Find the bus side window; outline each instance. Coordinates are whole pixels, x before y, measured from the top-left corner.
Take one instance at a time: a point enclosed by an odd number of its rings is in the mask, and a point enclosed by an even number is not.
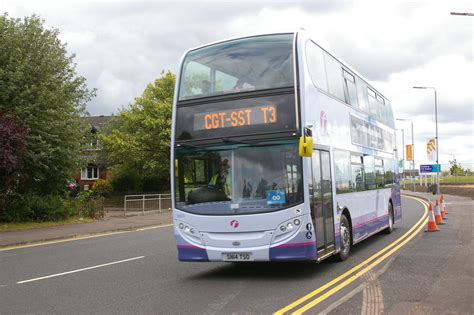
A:
[[[326,76],[326,69],[323,56],[324,52],[321,48],[311,41],[308,40],[306,46],[306,59],[309,72],[314,85],[319,88],[327,92],[328,90],[328,84]]]
[[[370,114],[370,109],[368,101],[368,93],[367,86],[360,78],[356,77],[357,92],[359,108],[365,112]]]
[[[352,191],[363,191],[364,189],[364,171],[362,161],[362,157],[358,155],[351,155],[351,172],[352,176],[351,180],[352,182]]]
[[[351,74],[345,70],[343,70],[344,82],[344,91],[346,103],[347,103],[355,107],[358,107],[358,102],[357,89],[355,83],[355,77]]]
[[[375,175],[374,164],[374,156],[365,155],[363,156],[364,174],[364,178],[365,190],[369,190],[376,189]]]
[[[334,150],[334,161],[335,173],[336,193],[338,194],[342,193],[351,192],[353,184],[351,183],[350,160],[350,155],[349,151]]]
[[[384,173],[383,160],[379,158],[376,158],[375,161],[375,171],[376,187],[379,188],[383,188],[385,183],[384,182]]]
[[[345,101],[344,90],[343,86],[342,73],[342,69],[340,63],[333,57],[326,53],[324,53],[325,64],[326,66],[327,77],[329,92],[331,94],[342,101]]]

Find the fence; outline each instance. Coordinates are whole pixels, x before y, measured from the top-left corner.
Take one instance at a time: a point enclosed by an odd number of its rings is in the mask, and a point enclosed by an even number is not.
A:
[[[171,194],[147,194],[145,195],[124,195],[124,214],[126,217],[127,211],[139,212],[141,211],[143,215],[147,211],[156,211],[161,212],[164,210],[171,210]]]

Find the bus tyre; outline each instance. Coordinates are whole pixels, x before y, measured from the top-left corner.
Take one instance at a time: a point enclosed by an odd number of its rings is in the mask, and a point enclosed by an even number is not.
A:
[[[387,234],[391,234],[393,231],[394,222],[393,207],[391,202],[389,202],[388,209],[388,227],[383,231]]]
[[[351,244],[351,232],[349,222],[346,216],[347,215],[342,214],[341,216],[340,225],[340,250],[337,256],[337,260],[339,261],[343,261],[347,259],[348,258],[350,254]]]

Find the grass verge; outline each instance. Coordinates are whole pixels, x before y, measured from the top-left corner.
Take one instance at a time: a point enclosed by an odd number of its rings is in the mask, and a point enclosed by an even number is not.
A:
[[[89,218],[70,218],[63,220],[58,221],[36,222],[32,222],[10,223],[0,223],[0,232],[6,232],[13,231],[26,230],[40,228],[57,226],[64,225],[83,223],[92,222],[96,220]]]

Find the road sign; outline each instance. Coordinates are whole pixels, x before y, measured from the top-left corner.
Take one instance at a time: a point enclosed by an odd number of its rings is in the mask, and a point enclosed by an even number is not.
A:
[[[420,173],[437,173],[439,169],[440,172],[441,170],[441,165],[439,164],[428,164],[426,165],[420,165]]]

